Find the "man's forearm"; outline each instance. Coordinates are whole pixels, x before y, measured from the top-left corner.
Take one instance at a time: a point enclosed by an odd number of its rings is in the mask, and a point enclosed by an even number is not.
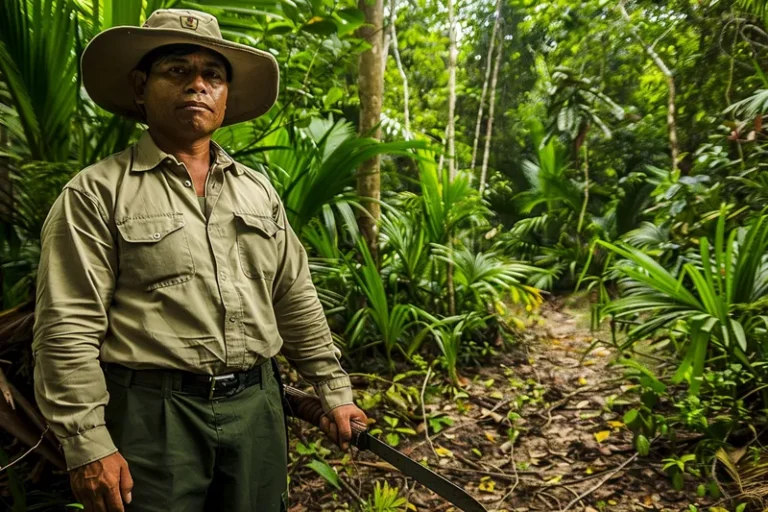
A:
[[[42,346],[38,346],[35,352],[35,395],[38,406],[62,445],[68,469],[70,470],[106,456],[117,451],[106,428],[104,420],[104,408],[108,400],[104,377],[98,361],[98,350],[88,358],[88,350],[80,357],[73,357],[73,353],[66,349]]]

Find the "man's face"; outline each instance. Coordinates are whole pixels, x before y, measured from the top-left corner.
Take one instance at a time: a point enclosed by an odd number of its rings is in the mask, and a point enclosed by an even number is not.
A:
[[[228,84],[225,63],[222,57],[213,52],[203,49],[191,54],[180,56],[166,56],[153,63],[148,75],[136,71],[135,82],[136,96],[139,103],[143,102],[146,112],[146,121],[151,130],[157,130],[172,138],[194,139],[209,135],[221,126],[225,115],[228,92]]]

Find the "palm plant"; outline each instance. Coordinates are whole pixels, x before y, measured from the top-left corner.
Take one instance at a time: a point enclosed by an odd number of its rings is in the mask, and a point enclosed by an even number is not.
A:
[[[737,4],[739,7],[763,20],[768,20],[768,2],[765,0],[738,0]]]
[[[427,240],[427,233],[422,227],[420,213],[407,210],[402,211],[392,208],[388,208],[387,212],[382,215],[380,228],[381,236],[384,246],[384,252],[391,253],[386,270],[400,282],[404,283],[411,301],[418,304],[423,302],[423,291],[430,292],[428,282],[430,278],[429,274],[433,261]]]
[[[390,368],[394,368],[393,352],[405,342],[406,336],[413,327],[423,323],[419,317],[425,313],[415,305],[396,303],[396,298],[389,298],[377,266],[367,246],[361,241],[358,245],[358,250],[363,262],[359,264],[348,258],[346,263],[357,286],[365,300],[365,305],[354,314],[348,324],[346,335],[348,342],[348,349],[355,349],[362,338],[367,326],[372,323],[376,330],[375,338],[379,338],[368,346],[374,346],[379,344],[383,346]]]
[[[485,323],[482,317],[476,313],[472,312],[465,315],[449,317],[433,325],[430,329],[441,352],[443,359],[443,363],[451,381],[456,386],[460,386],[460,381],[458,371],[458,365],[461,354],[462,342],[466,333],[484,327]]]
[[[332,205],[344,221],[348,229],[356,230],[355,216],[352,209],[358,202],[357,194],[349,189],[354,183],[356,169],[364,162],[377,155],[392,154],[411,156],[410,150],[427,146],[424,141],[406,141],[383,143],[371,138],[358,137],[352,124],[343,120],[335,122],[330,119],[313,118],[307,128],[283,128],[272,133],[259,142],[271,150],[264,153],[264,169],[269,175],[285,205],[290,224],[299,232],[313,218],[321,213],[325,205]],[[326,208],[323,217],[327,223],[334,223],[333,219]]]
[[[580,194],[578,188],[570,179],[568,175],[570,168],[567,156],[555,138],[545,138],[543,125],[537,120],[532,120],[529,124],[532,140],[537,155],[535,160],[527,160],[523,162],[523,173],[531,188],[517,196],[522,213],[528,214],[541,204],[545,205],[547,213],[552,214],[564,207],[570,211],[578,211],[580,204]]]
[[[615,245],[600,241],[602,245],[625,259],[617,268],[627,279],[624,283],[624,296],[604,306],[603,315],[623,319],[643,315],[643,321],[631,329],[620,348],[625,349],[633,343],[651,336],[661,329],[671,329],[681,325],[688,339],[684,357],[675,375],[675,382],[688,381],[691,395],[698,394],[708,354],[717,354],[721,356],[710,361],[721,366],[733,363],[742,364],[752,374],[764,380],[762,365],[768,351],[766,297],[768,293],[768,216],[760,216],[748,230],[733,229],[726,240],[725,229],[726,214],[724,209],[719,217],[714,244],[714,254],[708,238],[700,238],[700,263],[687,262],[679,276],[673,274],[640,250],[621,243]]]
[[[456,230],[463,226],[474,225],[487,225],[487,218],[490,214],[490,210],[484,205],[479,194],[471,185],[471,176],[467,173],[460,173],[451,180],[447,170],[439,170],[431,153],[426,151],[417,152],[419,159],[419,183],[422,195],[423,228],[426,232],[431,243],[445,244],[455,234]]]
[[[15,115],[0,117],[0,123],[14,135],[23,135],[25,158],[61,162],[70,158],[71,134],[71,121],[77,109],[77,56],[75,51],[77,42],[77,22],[70,0],[45,1],[41,0],[6,0],[0,7],[0,74],[10,96],[11,104],[6,106],[6,113],[10,114],[8,107],[13,107]]]
[[[491,252],[474,252],[464,247],[452,250],[447,247],[435,244],[433,248],[436,257],[443,261],[452,263],[456,271],[456,291],[458,296],[462,298],[465,306],[462,310],[484,312],[487,305],[504,300],[507,292],[519,302],[528,305],[541,303],[541,296],[539,290],[524,283],[530,275],[542,270],[536,267],[507,260],[497,253]]]

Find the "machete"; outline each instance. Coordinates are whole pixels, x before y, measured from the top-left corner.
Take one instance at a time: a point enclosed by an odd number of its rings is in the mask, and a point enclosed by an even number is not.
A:
[[[370,435],[364,427],[353,424],[353,443],[359,450],[368,450],[380,457],[406,475],[412,478],[465,512],[487,512],[486,508],[465,491],[448,480]],[[322,405],[318,397],[289,386],[285,386],[285,395],[288,414],[292,416],[306,421],[315,426],[319,427],[321,419],[324,415]]]

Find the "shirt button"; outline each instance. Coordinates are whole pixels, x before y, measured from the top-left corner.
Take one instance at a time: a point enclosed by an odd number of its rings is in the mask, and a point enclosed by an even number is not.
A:
[[[190,180],[186,180],[184,183],[185,187],[189,187],[188,188],[192,186],[192,182]]]
[[[237,318],[233,316],[229,318],[230,322],[234,323],[235,322],[237,321]]]
[[[154,239],[160,239],[161,235],[159,232],[157,232],[152,235]]]
[[[225,281],[227,278],[227,274],[222,272],[220,276],[222,281]]]

